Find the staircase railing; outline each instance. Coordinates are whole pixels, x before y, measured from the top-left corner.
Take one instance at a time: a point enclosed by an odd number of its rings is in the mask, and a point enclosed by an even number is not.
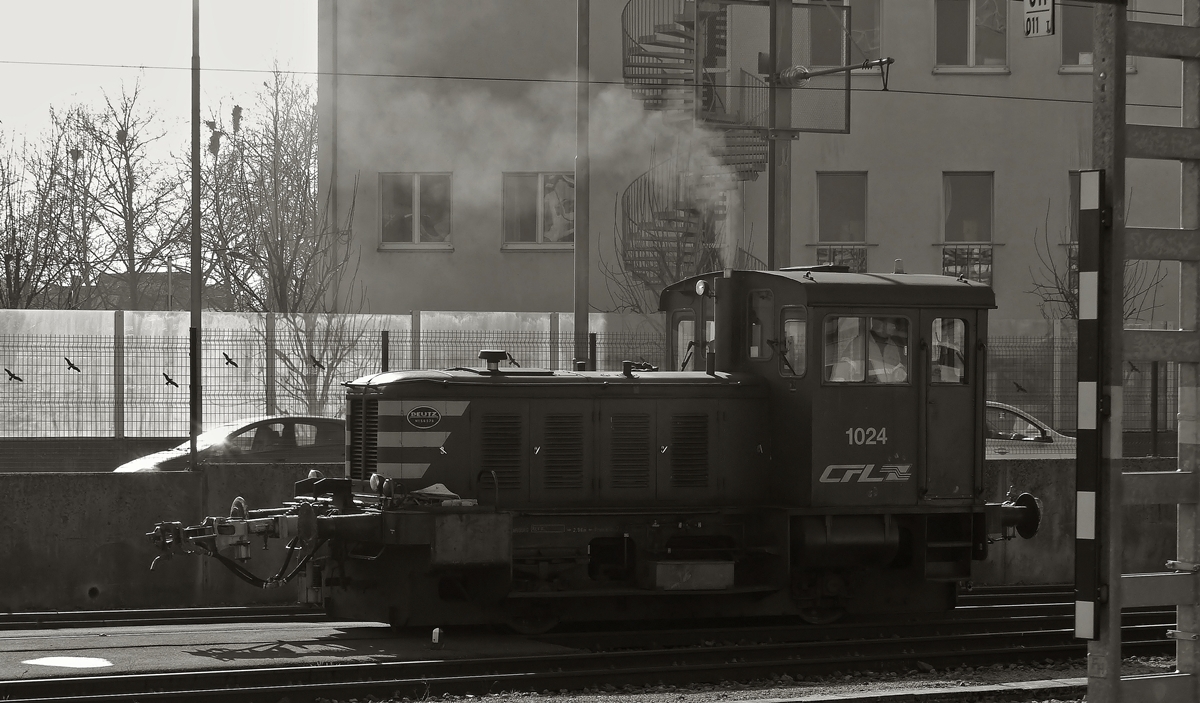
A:
[[[618,249],[626,272],[640,282],[656,289],[695,273],[723,268],[723,257],[719,239],[724,227],[723,198],[702,199],[695,196],[698,190],[687,164],[687,157],[672,156],[654,165],[631,183],[622,194]]]

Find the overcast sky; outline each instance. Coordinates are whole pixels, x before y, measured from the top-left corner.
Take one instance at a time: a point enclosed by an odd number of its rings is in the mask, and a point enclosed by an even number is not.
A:
[[[50,106],[64,108],[77,102],[101,105],[103,92],[119,97],[122,82],[131,87],[140,78],[143,98],[158,111],[164,129],[179,149],[187,148],[190,103],[191,1],[179,0],[0,0],[0,130],[10,137],[33,136],[45,128]],[[316,71],[316,0],[201,0],[201,60],[202,72],[202,112],[205,116],[220,101],[247,105],[277,59],[282,68],[309,72]],[[132,68],[108,68],[80,64],[127,65]]]

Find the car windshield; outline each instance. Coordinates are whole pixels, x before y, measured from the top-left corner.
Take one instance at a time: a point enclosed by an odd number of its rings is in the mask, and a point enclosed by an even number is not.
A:
[[[229,435],[244,427],[243,423],[230,423],[217,426],[206,431],[197,436],[197,450],[202,451],[223,442]],[[177,447],[180,450],[190,450],[190,439]]]

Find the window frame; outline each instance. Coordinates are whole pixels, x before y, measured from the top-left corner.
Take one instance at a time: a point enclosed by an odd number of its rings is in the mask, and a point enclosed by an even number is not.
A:
[[[912,316],[893,312],[847,312],[829,312],[821,320],[821,385],[833,387],[910,387],[914,386],[914,340],[913,332],[914,328]],[[870,352],[867,346],[872,318],[897,318],[905,320],[907,330],[905,380],[900,382],[871,381],[869,369]],[[836,318],[856,318],[862,321],[862,357],[863,367],[861,380],[837,381],[827,378],[826,352],[828,346],[826,342],[826,328],[829,320]]]
[[[787,323],[789,319],[802,321],[802,328],[804,332],[804,339],[801,348],[804,353],[800,369],[792,369],[798,373],[792,373],[784,362],[788,355],[784,352],[779,353],[779,372],[781,376],[789,378],[806,378],[809,355],[808,314],[808,308],[803,305],[784,305],[780,307],[779,325],[779,335],[781,339],[785,337]],[[800,311],[801,317],[789,317],[789,314],[795,315],[795,311]]]
[[[996,229],[995,215],[996,211],[996,199],[995,195],[996,187],[995,171],[942,171],[942,178],[943,182],[942,197],[941,220],[942,224],[940,245],[996,245],[995,237]],[[948,240],[947,235],[947,224],[950,204],[946,196],[947,190],[947,178],[955,176],[984,176],[988,176],[990,180],[988,224],[988,239],[979,241],[959,240]]]
[[[453,251],[454,221],[454,183],[453,172],[445,171],[381,171],[378,178],[379,194],[379,240],[378,251],[387,251],[423,250],[428,251]],[[412,205],[413,221],[412,241],[384,241],[383,236],[384,225],[385,189],[384,184],[385,178],[391,176],[413,176],[413,201]],[[447,208],[449,213],[450,228],[443,242],[417,242],[419,231],[417,227],[421,216],[421,178],[427,176],[447,177],[449,179]]]
[[[747,310],[745,350],[747,357],[750,361],[761,362],[771,361],[776,351],[768,340],[776,331],[768,328],[767,324],[774,325],[775,315],[774,292],[770,289],[752,289],[747,294]],[[761,328],[761,343],[758,348],[759,354],[753,354],[753,324],[749,313],[756,313],[754,302],[760,298],[767,300],[769,307],[769,313],[764,320],[759,314]]]
[[[971,384],[970,323],[965,317],[934,317],[930,322],[929,355],[929,368],[925,370],[929,375],[929,385],[955,387]],[[962,358],[963,368],[960,380],[956,381],[946,381],[935,379],[934,366],[945,366],[936,363],[938,357],[933,353],[939,346],[935,340],[933,332],[938,321],[950,320],[962,323]]]
[[[697,355],[695,347],[696,317],[696,311],[690,307],[683,307],[672,311],[670,333],[672,342],[670,350],[671,356],[671,362],[670,371],[683,371],[678,366],[687,353],[687,348],[689,341],[693,346],[690,362],[695,370]],[[682,339],[679,333],[680,322],[691,322],[691,339]]]
[[[1060,2],[1056,3],[1055,32],[1059,37],[1059,49],[1058,54],[1059,64],[1058,73],[1062,75],[1092,75],[1094,65],[1094,43],[1093,46],[1093,64],[1071,64],[1063,62],[1063,48],[1062,44],[1067,25],[1066,18],[1066,5]],[[1136,74],[1136,57],[1132,55],[1126,55],[1126,74]],[[1135,19],[1137,0],[1127,0],[1126,15],[1131,20]]]
[[[507,201],[506,192],[508,177],[513,176],[537,176],[537,193],[544,193],[546,176],[575,176],[574,171],[506,171],[501,173],[501,224],[500,229],[501,249],[507,251],[574,251],[574,229],[571,241],[546,242],[541,240],[544,230],[544,210],[539,199],[535,204],[536,217],[535,222],[535,229],[536,241],[516,241],[512,242],[505,240],[505,229],[506,213],[504,209]]]
[[[1009,20],[1011,11],[1008,0],[996,0],[997,3],[1005,9],[1005,26],[1004,39],[1005,55],[1003,64],[976,64],[977,37],[976,26],[977,0],[964,0],[968,5],[967,64],[943,64],[938,61],[938,47],[939,1],[934,0],[933,25],[933,74],[953,74],[957,73],[978,74],[1007,75],[1011,73],[1012,50],[1009,44],[1012,24]]]
[[[828,4],[838,4],[849,7],[850,25],[850,37],[847,41],[851,64],[857,63],[854,55],[858,46],[853,40],[855,9],[855,3],[863,0],[828,0]],[[886,55],[883,49],[883,0],[864,0],[875,3],[875,23],[874,30],[878,37],[877,55],[873,58],[877,59]],[[856,68],[851,71],[851,75],[868,75],[881,73],[882,68],[876,67],[867,69]],[[818,64],[814,59],[813,68],[822,68],[829,67],[832,65]],[[814,0],[812,4],[814,8],[819,5],[827,4],[821,0]],[[811,45],[812,26],[810,21],[809,36]],[[871,56],[866,59],[871,60]]]

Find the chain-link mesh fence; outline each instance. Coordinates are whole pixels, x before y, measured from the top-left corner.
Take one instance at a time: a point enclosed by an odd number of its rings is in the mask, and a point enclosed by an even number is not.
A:
[[[344,412],[342,382],[387,369],[481,367],[480,349],[503,349],[522,367],[570,369],[575,355],[572,336],[545,330],[454,329],[398,330],[388,330],[389,319],[356,318],[259,321],[249,329],[209,329],[203,333],[203,403],[205,427],[257,415],[283,413],[339,416]],[[186,336],[0,334],[0,358],[6,375],[0,378],[0,437],[180,437],[188,435],[190,377],[188,342]],[[1069,333],[993,337],[987,342],[987,399],[1015,407],[1034,420],[1064,435],[1074,435],[1076,404],[1076,343]],[[1173,455],[1176,441],[1177,365],[1133,360],[1124,364],[1124,451],[1126,456]],[[624,359],[660,365],[664,344],[660,332],[602,332],[595,335],[597,369],[619,370]],[[1062,454],[1063,445],[1027,443],[1020,454]]]
[[[1077,347],[1074,335],[1035,337],[992,337],[987,344],[987,399],[1016,407],[1059,433],[1073,436],[1076,425],[1077,393]],[[1123,368],[1123,451],[1125,456],[1174,456],[1176,451],[1177,364],[1165,362],[1143,362],[1125,361]],[[1059,453],[1058,447],[1031,445],[1025,453]]]
[[[571,369],[574,353],[572,336],[544,331],[514,331],[479,329],[424,330],[414,339],[413,333],[311,319],[299,321],[279,320],[250,329],[204,331],[202,339],[202,402],[205,427],[255,416],[276,413],[339,416],[344,413],[343,383],[371,373],[419,368],[484,367],[478,353],[483,349],[507,350],[514,366]],[[190,371],[189,345],[186,336],[121,336],[0,335],[0,355],[11,375],[0,381],[0,437],[182,437],[188,434]],[[623,359],[658,364],[664,347],[660,333],[596,333],[597,369],[620,370]]]

